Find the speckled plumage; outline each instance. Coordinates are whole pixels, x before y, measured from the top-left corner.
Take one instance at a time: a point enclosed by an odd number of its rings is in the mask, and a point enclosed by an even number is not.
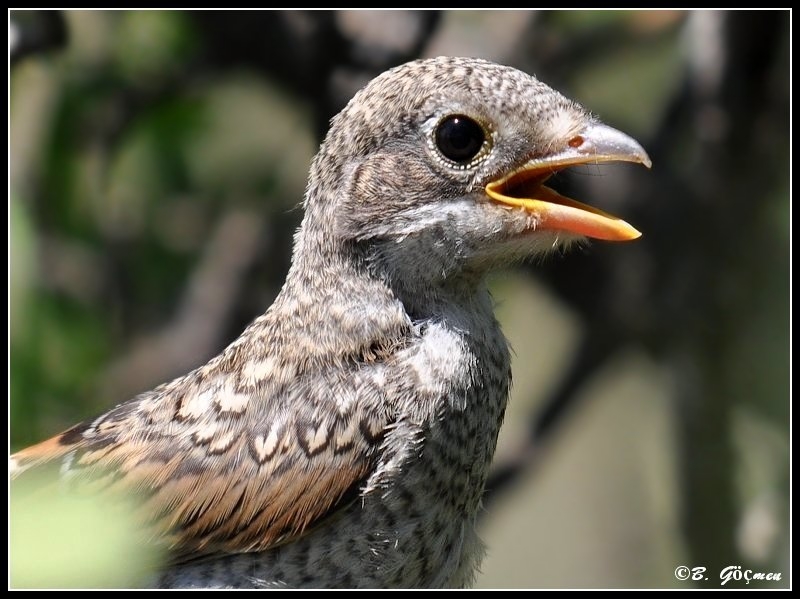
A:
[[[476,59],[440,58],[409,63],[381,75],[360,92],[337,117],[311,168],[303,222],[296,236],[292,267],[277,301],[219,356],[194,371],[13,457],[14,473],[59,460],[63,477],[78,483],[86,477],[104,477],[108,487],[143,491],[142,518],[174,558],[153,584],[168,587],[459,587],[471,584],[484,551],[473,527],[506,404],[510,379],[509,349],[495,319],[484,277],[489,269],[551,249],[588,233],[580,225],[552,224],[538,203],[516,209],[487,195],[486,186],[522,169],[540,174],[571,164],[610,160],[648,161],[642,149],[630,139],[598,124],[584,109],[522,72]],[[457,165],[439,152],[434,131],[447,115],[469,115],[486,133],[483,147],[469,163]],[[633,237],[607,215],[592,216],[621,239]],[[553,199],[538,177],[536,185],[508,184]]]

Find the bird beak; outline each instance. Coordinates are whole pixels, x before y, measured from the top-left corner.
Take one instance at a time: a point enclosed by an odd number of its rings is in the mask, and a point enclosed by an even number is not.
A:
[[[520,168],[486,185],[485,190],[491,199],[502,204],[520,208],[537,217],[539,222],[537,230],[563,231],[598,239],[613,241],[628,241],[640,237],[641,233],[625,221],[600,210],[568,198],[545,186],[544,182],[554,173],[569,166],[620,161],[640,163],[650,169],[651,162],[646,152],[638,142],[624,133],[598,122],[593,122],[580,133],[569,140],[567,148],[560,152],[531,160]]]

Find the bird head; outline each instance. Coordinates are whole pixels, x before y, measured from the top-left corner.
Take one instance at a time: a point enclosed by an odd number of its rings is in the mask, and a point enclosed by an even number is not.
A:
[[[641,234],[625,221],[559,194],[544,184],[551,175],[569,166],[616,161],[635,162],[651,166],[646,152],[634,139],[598,121],[588,111],[525,72],[479,59],[441,57],[408,63],[382,74],[357,93],[344,110],[332,120],[332,126],[312,168],[306,203],[305,234],[336,248],[346,245],[361,247],[381,274],[394,280],[435,284],[472,274],[480,275],[490,268],[541,253],[583,237],[615,241],[632,240]]]

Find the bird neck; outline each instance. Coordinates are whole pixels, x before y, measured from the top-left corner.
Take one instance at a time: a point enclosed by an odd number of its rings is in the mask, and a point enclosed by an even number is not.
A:
[[[264,337],[264,345],[256,340],[250,347],[263,347],[264,352],[272,354],[278,349],[287,354],[286,359],[293,361],[294,357],[321,364],[356,357],[373,346],[384,346],[408,335],[412,325],[400,302],[384,284],[368,275],[359,256],[346,248],[327,243],[323,237],[313,236],[303,226],[296,236],[293,261],[285,282],[273,305],[246,331],[246,336]]]
[[[254,327],[253,334],[268,330],[273,337],[270,352],[276,347],[301,348],[305,356],[325,361],[354,355],[372,348],[395,346],[412,335],[415,325],[427,321],[443,322],[449,320],[448,315],[466,313],[477,305],[491,309],[484,283],[469,279],[449,281],[439,285],[399,281],[387,273],[367,248],[354,243],[341,243],[324,234],[306,219],[296,237],[292,264],[285,283],[273,305],[259,321],[266,321],[268,327]]]
[[[440,257],[440,248],[426,237],[399,239],[343,240],[330,233],[335,227],[323,226],[328,220],[318,211],[308,213],[296,237],[292,264],[284,292],[290,294],[313,293],[325,301],[333,299],[341,305],[348,304],[354,307],[368,304],[372,309],[395,308],[400,302],[405,313],[415,321],[436,318],[444,307],[454,304],[472,305],[475,297],[484,295],[487,289],[484,269],[469,269],[453,260],[452,256]]]

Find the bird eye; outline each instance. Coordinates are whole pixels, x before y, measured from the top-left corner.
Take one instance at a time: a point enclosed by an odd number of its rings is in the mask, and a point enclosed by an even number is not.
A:
[[[472,160],[480,151],[485,141],[484,129],[474,120],[464,115],[452,115],[442,120],[438,125],[435,132],[435,141],[438,149],[444,157],[459,164],[465,164]]]

